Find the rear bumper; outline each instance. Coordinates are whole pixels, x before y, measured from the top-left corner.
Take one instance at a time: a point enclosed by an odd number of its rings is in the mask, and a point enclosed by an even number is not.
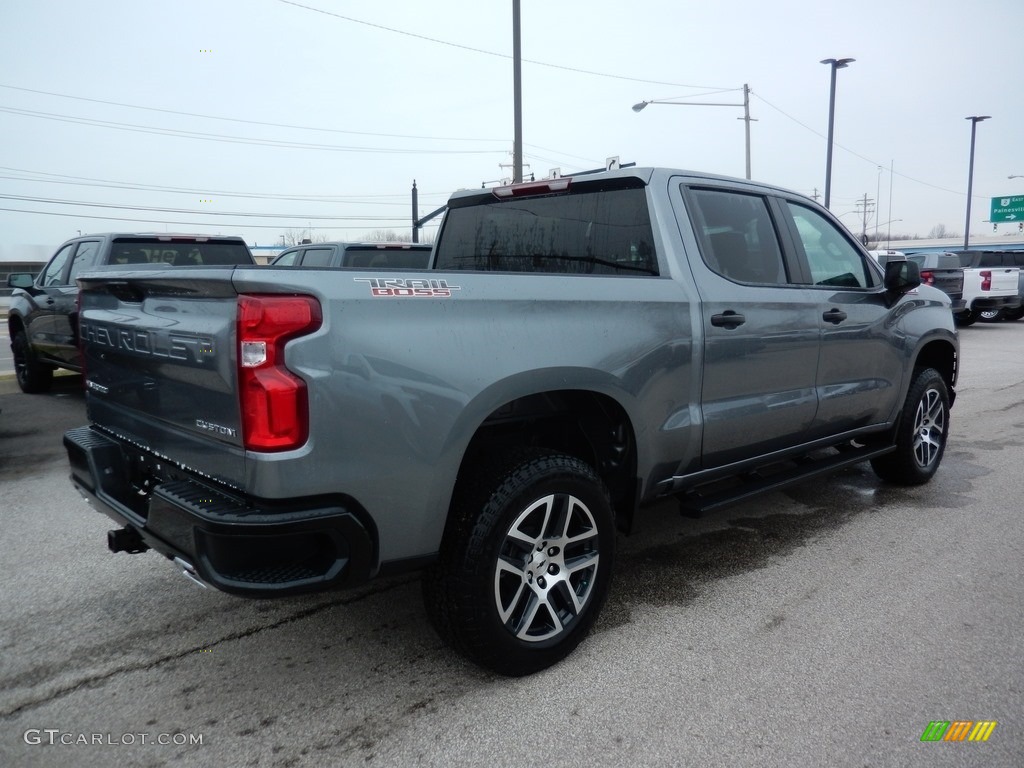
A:
[[[354,585],[369,578],[374,560],[374,543],[370,532],[342,499],[295,499],[284,503],[248,498],[221,489],[179,470],[164,470],[167,477],[152,476],[150,484],[141,483],[139,469],[128,454],[140,452],[88,426],[66,431],[63,441],[70,461],[72,483],[93,506],[119,524],[136,532],[147,546],[184,566],[201,580],[225,592],[254,597],[278,596]]]
[[[971,302],[970,309],[975,312],[979,311],[1004,309],[1013,309],[1021,305],[1019,297],[982,297],[976,298]]]

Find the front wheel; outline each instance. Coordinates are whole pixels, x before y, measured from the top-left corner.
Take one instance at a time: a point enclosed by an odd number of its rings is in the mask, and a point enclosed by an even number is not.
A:
[[[33,394],[46,392],[51,388],[53,376],[53,368],[37,362],[33,354],[24,329],[19,329],[13,334],[11,346],[15,368],[16,378],[20,388],[24,393]]]
[[[588,464],[568,455],[530,449],[473,468],[464,486],[457,489],[452,509],[453,519],[442,545],[439,564],[424,574],[424,595],[430,619],[443,638],[476,663],[505,675],[520,676],[542,670],[563,659],[583,640],[596,619],[609,589],[615,542],[614,512],[605,485]]]
[[[948,388],[944,379],[934,368],[917,368],[902,410],[896,433],[896,450],[870,461],[879,478],[902,485],[917,485],[925,483],[934,475],[941,461],[948,437],[950,404]]]

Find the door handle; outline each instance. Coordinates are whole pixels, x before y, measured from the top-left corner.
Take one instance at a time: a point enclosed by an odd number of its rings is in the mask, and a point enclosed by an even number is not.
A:
[[[724,327],[730,329],[737,327],[745,322],[745,317],[741,314],[737,313],[732,310],[726,310],[724,313],[712,315],[710,319],[712,326],[719,327]]]
[[[847,319],[847,314],[839,309],[832,309],[823,313],[823,319],[827,322],[834,324],[838,324]]]
[[[52,297],[46,299],[46,304],[51,305],[52,305],[56,302],[55,301]]]

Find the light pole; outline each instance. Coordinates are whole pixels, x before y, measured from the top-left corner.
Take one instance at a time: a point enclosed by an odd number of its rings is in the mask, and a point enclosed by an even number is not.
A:
[[[991,116],[971,116],[964,118],[971,121],[971,134],[967,196],[966,217],[964,243],[964,250],[968,250],[969,246],[970,220],[972,196],[975,144],[976,130],[977,123],[989,119]]]
[[[743,103],[701,102],[673,101],[669,100],[653,100],[643,101],[632,106],[633,112],[640,112],[650,104],[678,105],[683,106],[709,106],[742,107],[744,111],[744,118],[737,118],[745,121],[745,165],[746,179],[751,180],[751,156],[750,133],[750,122],[757,120],[750,117],[749,102],[750,89],[748,84],[743,84]]]
[[[1008,179],[1020,178],[1024,178],[1024,175],[1010,175],[1009,174]]]
[[[846,58],[839,59],[829,58],[819,63],[831,65],[830,95],[828,125],[826,171],[824,198],[824,207],[829,208],[830,204],[830,196],[833,148],[836,81],[836,73],[838,69],[845,68],[856,59]]]
[[[513,183],[519,183],[523,181],[522,93],[521,68],[521,49],[520,0],[513,0],[513,85],[514,95],[513,99],[514,117],[513,168]]]

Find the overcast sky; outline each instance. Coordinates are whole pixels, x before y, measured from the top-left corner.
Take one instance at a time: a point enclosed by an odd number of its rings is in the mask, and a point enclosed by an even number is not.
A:
[[[410,187],[417,180],[421,214],[440,206],[451,191],[510,177],[513,122],[512,0],[175,0],[1,0],[0,15],[0,244],[6,254],[19,244],[56,245],[80,231],[166,231],[239,234],[252,245],[280,244],[282,232],[309,228],[332,239],[359,239],[378,229],[409,233]],[[638,114],[629,108],[643,99],[741,102],[744,82],[751,87],[752,177],[812,195],[824,189],[830,69],[820,59],[851,57],[857,60],[838,74],[831,209],[856,232],[863,227],[857,201],[868,197],[868,231],[894,218],[893,231],[925,236],[936,224],[963,233],[972,114],[992,116],[977,128],[972,234],[990,233],[989,198],[1023,193],[1024,157],[1024,1],[1014,0],[862,0],[852,3],[793,0],[634,0],[522,0],[524,158],[537,176],[604,166],[605,159],[744,176],[743,108],[653,105]]]

